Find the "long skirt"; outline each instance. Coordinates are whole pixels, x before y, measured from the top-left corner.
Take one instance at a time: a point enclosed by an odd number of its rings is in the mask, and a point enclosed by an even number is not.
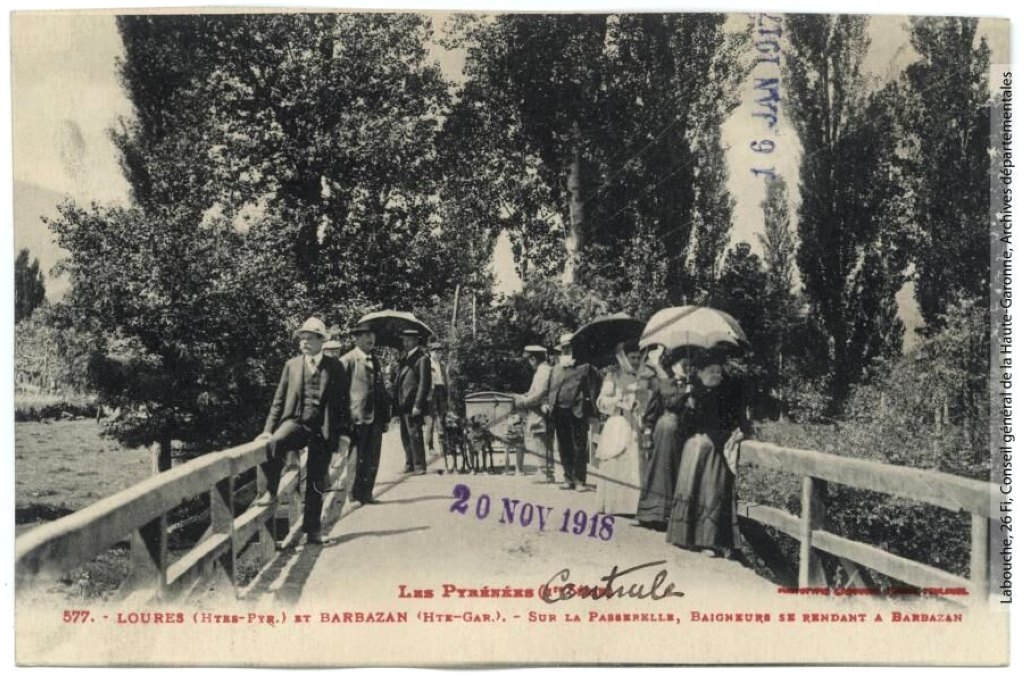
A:
[[[644,524],[665,524],[671,516],[672,501],[683,442],[678,414],[667,412],[661,415],[657,421],[653,434],[653,448],[652,455],[645,468],[643,486],[637,510],[637,520]]]
[[[734,547],[733,532],[733,513],[734,477],[728,468],[722,449],[717,449],[707,434],[698,434],[688,439],[684,444],[666,538],[670,542],[681,547],[728,549]]]
[[[637,511],[641,493],[641,465],[638,434],[634,431],[629,443],[623,452],[611,459],[601,460],[597,469],[597,494],[599,511],[608,514],[634,515]]]

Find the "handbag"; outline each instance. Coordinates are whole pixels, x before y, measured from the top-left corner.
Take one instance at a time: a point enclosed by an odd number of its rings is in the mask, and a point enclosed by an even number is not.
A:
[[[632,427],[626,417],[621,415],[613,415],[607,420],[602,428],[595,455],[600,460],[608,460],[616,457],[626,450],[633,432]]]

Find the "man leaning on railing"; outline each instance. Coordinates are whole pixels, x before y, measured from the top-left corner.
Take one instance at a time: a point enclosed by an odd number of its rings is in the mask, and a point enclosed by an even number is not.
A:
[[[338,360],[322,353],[323,344],[328,338],[327,329],[321,320],[311,316],[298,331],[300,355],[289,360],[285,365],[263,432],[256,440],[268,440],[270,459],[264,466],[269,491],[257,499],[256,505],[272,505],[276,499],[285,453],[307,447],[305,504],[302,528],[308,543],[323,543],[321,532],[321,514],[331,454],[337,449],[341,436],[349,434],[349,385],[346,372]]]

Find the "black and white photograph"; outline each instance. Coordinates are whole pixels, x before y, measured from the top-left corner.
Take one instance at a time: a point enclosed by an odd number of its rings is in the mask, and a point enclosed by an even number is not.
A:
[[[20,666],[464,667],[653,665],[1008,665],[1014,529],[1014,101],[1009,19],[994,16],[639,10],[614,10],[221,8],[23,11],[10,14],[14,249],[13,442],[15,662]]]

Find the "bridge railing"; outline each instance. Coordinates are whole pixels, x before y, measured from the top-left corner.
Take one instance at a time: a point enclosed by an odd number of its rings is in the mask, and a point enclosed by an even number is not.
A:
[[[971,602],[984,602],[989,595],[990,527],[998,491],[994,484],[933,471],[891,465],[875,461],[782,447],[755,441],[745,441],[740,446],[740,464],[784,471],[802,477],[800,516],[778,508],[750,503],[740,503],[739,516],[776,529],[798,540],[800,545],[798,581],[799,587],[817,587],[826,585],[820,556],[822,552],[834,555],[852,580],[860,579],[863,567],[920,588],[966,588]],[[919,562],[889,553],[881,548],[848,539],[825,530],[825,493],[830,482],[918,501],[955,512],[965,512],[971,515],[970,579]]]
[[[27,532],[16,539],[15,588],[20,592],[40,582],[52,580],[96,558],[128,537],[131,545],[131,571],[122,591],[166,600],[186,593],[196,585],[222,573],[236,587],[236,566],[240,553],[251,544],[258,567],[274,559],[277,543],[274,532],[280,512],[287,512],[287,533],[281,537],[286,540],[295,535],[301,523],[300,476],[304,471],[305,454],[290,454],[279,487],[277,505],[262,506],[237,504],[235,485],[240,475],[256,467],[256,496],[266,492],[267,480],[259,464],[268,460],[267,442],[257,441],[200,457],[147,479],[76,512]],[[203,494],[209,494],[209,527],[191,549],[173,562],[169,559],[168,536],[168,513],[186,501]]]

